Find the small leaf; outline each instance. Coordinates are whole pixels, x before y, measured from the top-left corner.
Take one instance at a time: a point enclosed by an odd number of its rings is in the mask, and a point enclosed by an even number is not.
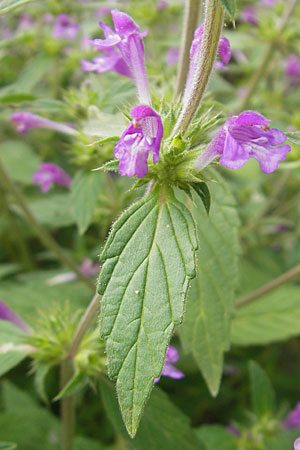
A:
[[[97,171],[101,170],[105,172],[113,171],[115,172],[119,172],[119,160],[112,160],[105,163],[105,164],[96,169],[93,169],[93,171]]]
[[[0,14],[2,14],[10,11],[20,6],[24,5],[33,1],[36,1],[34,0],[1,0],[0,5]]]
[[[272,417],[275,413],[275,393],[272,386],[269,378],[263,369],[254,361],[250,361],[249,366],[249,370],[251,385],[252,400],[255,413],[256,413],[259,418],[267,417],[265,416]]]
[[[238,444],[237,438],[226,429],[226,428],[219,425],[204,425],[197,429],[196,433],[204,444],[207,450],[233,450],[238,449]]]
[[[207,214],[209,214],[211,202],[210,192],[206,183],[202,182],[198,183],[193,183],[191,184],[193,188],[200,198],[207,212]]]
[[[234,0],[219,0],[229,15],[230,15],[233,19],[235,15],[236,5],[236,1]]]
[[[66,385],[53,400],[54,401],[60,400],[63,397],[72,394],[80,389],[83,385],[84,384],[86,379],[86,375],[80,372],[76,372],[70,380]]]
[[[297,132],[285,132],[285,134],[288,140],[293,143],[299,146],[300,146],[300,131],[295,131]]]
[[[52,366],[46,365],[39,365],[35,373],[34,384],[37,391],[37,392],[42,400],[47,404],[49,403],[48,401],[47,394],[45,388],[45,383],[47,375],[48,374],[51,367]]]
[[[92,171],[82,170],[77,173],[73,180],[71,187],[71,202],[73,206],[74,216],[79,229],[79,233],[82,234],[86,231],[91,222],[93,214],[103,183],[103,175],[100,173],[96,173]]]
[[[115,396],[114,390],[111,384],[107,381],[101,382],[101,392],[105,410],[115,429],[129,444],[129,448],[133,450],[143,450],[147,449],[156,450],[173,450],[177,449],[184,450],[205,450],[200,441],[196,438],[194,430],[190,426],[188,418],[175,406],[164,392],[158,388],[155,388],[145,410],[138,432],[133,440],[129,439],[124,426],[122,420]]]
[[[209,217],[198,195],[194,195],[194,205],[192,211],[197,224],[199,244],[199,249],[197,253],[197,278],[192,282],[187,301],[184,322],[179,332],[185,351],[192,353],[204,377],[212,395],[217,395],[223,370],[223,354],[229,347],[230,339],[230,320],[233,313],[234,291],[238,281],[237,269],[239,249],[238,240],[238,230],[239,220],[232,196],[219,175],[218,182],[211,183],[210,188],[212,196],[212,204]],[[212,172],[212,176],[216,177],[216,173]]]
[[[38,155],[34,151],[26,142],[19,140],[12,140],[4,142],[0,146],[0,159],[10,176],[16,181],[20,182],[24,184],[29,185],[33,183],[32,178],[34,173],[38,168],[41,161]]]
[[[131,437],[135,435],[145,403],[150,394],[155,378],[160,376],[164,361],[166,350],[175,326],[181,322],[184,310],[184,302],[190,279],[195,277],[194,252],[197,245],[193,218],[185,205],[176,199],[172,191],[164,192],[156,189],[150,195],[134,204],[115,222],[101,257],[104,264],[101,270],[98,289],[100,294],[103,294],[100,318],[100,326],[101,336],[106,339],[109,370],[109,376],[117,381],[117,391],[121,410],[126,427]]]
[[[17,444],[10,442],[0,442],[0,450],[13,450],[17,449]]]

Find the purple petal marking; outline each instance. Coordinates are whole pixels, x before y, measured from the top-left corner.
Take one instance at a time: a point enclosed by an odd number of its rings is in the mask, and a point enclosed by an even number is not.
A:
[[[140,179],[148,173],[148,166],[147,162],[149,153],[152,152],[154,165],[158,161],[159,157],[160,145],[163,134],[163,128],[160,116],[151,108],[145,105],[140,105],[133,108],[130,113],[133,119],[123,133],[119,141],[114,150],[115,157],[119,159],[119,169],[122,176],[126,175],[129,176],[137,175]]]
[[[22,320],[20,316],[16,314],[13,310],[2,301],[0,299],[0,320],[8,321],[12,323],[18,327],[22,330],[27,333],[30,331],[30,327]]]
[[[35,184],[40,185],[41,191],[45,193],[49,191],[54,183],[69,188],[71,184],[72,180],[66,173],[65,171],[58,166],[52,163],[42,163],[37,171],[33,175],[33,181]]]
[[[290,149],[290,145],[279,145],[286,141],[286,135],[280,130],[269,127],[270,121],[260,114],[253,111],[246,111],[238,116],[230,118],[199,158],[195,164],[195,167],[201,170],[215,158],[221,154],[220,163],[230,169],[236,169],[241,168],[251,156],[258,161],[261,168],[265,173],[270,173],[276,170],[280,161],[284,160]]]

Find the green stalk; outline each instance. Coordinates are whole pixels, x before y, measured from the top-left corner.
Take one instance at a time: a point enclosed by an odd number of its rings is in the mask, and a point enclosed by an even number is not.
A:
[[[223,26],[224,10],[219,0],[205,0],[205,11],[204,28],[201,49],[201,53],[199,63],[193,77],[192,86],[187,88],[188,89],[180,115],[171,135],[171,138],[180,133],[184,133],[196,112],[207,86],[215,61],[218,48],[221,31]]]
[[[241,112],[249,107],[249,103],[259,84],[264,75],[268,70],[270,61],[272,60],[273,52],[278,48],[278,44],[277,40],[272,40],[268,45],[265,52],[262,60],[260,64],[249,83],[249,86],[238,111]],[[277,36],[281,36],[296,6],[297,6],[298,0],[290,0],[287,5],[285,12],[282,18],[278,28]]]
[[[283,284],[291,280],[295,277],[300,275],[300,264],[296,266],[270,282],[254,291],[247,295],[237,300],[236,305],[235,303],[236,308],[240,308],[260,298],[260,297],[277,288]]]
[[[63,250],[46,230],[42,226],[37,220],[31,211],[23,194],[10,177],[3,165],[0,162],[0,182],[3,188],[6,191],[11,194],[22,211],[25,219],[32,228],[42,243],[48,248],[55,253],[57,257],[61,262],[69,267],[77,275],[78,279],[85,283],[88,287],[94,291],[95,289],[94,283],[80,271],[76,264],[68,254]]]
[[[72,450],[73,446],[73,441],[75,425],[75,402],[74,395],[70,394],[63,397],[60,401],[61,413],[60,411],[61,421],[61,430],[62,434],[61,439],[61,450]],[[60,386],[62,390],[69,381],[74,373],[73,364],[73,360],[66,359],[61,362],[60,371]]]
[[[196,28],[198,20],[200,5],[199,0],[186,0],[185,5],[185,10],[183,22],[183,30],[181,42],[179,60],[178,69],[175,92],[175,97],[179,97],[182,93],[186,82],[189,66],[190,56],[190,48],[193,40],[194,32]]]

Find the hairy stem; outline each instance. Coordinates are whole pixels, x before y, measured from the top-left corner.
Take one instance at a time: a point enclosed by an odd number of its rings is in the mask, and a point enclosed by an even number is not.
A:
[[[296,266],[270,282],[254,291],[247,295],[237,300],[236,305],[235,303],[236,308],[242,307],[258,299],[262,296],[294,278],[295,277],[300,275],[300,264]]]
[[[69,256],[57,243],[47,231],[41,225],[34,216],[29,207],[25,198],[19,188],[15,184],[1,163],[0,164],[0,182],[5,191],[11,194],[22,211],[25,219],[32,228],[42,243],[48,248],[55,253],[57,257],[61,262],[69,267],[77,275],[78,279],[82,281],[94,291],[95,289],[94,283],[81,272],[74,261]]]
[[[220,36],[223,25],[224,10],[219,0],[206,0],[205,5],[205,12],[203,38],[202,39],[200,60],[193,77],[192,85],[187,87],[187,92],[179,118],[172,132],[171,137],[173,137],[181,132],[183,134],[186,130],[199,105],[208,83],[214,64],[218,48]]]
[[[247,109],[253,94],[256,90],[263,76],[268,70],[270,61],[271,61],[273,53],[279,45],[275,39],[268,44],[262,60],[259,66],[253,76],[250,82],[246,93],[240,106],[239,111],[240,112]],[[280,36],[284,30],[292,13],[298,2],[298,0],[290,0],[287,5],[285,12],[279,24],[277,36]]]
[[[190,55],[190,49],[193,39],[195,29],[197,25],[200,4],[199,0],[186,0],[185,5],[185,10],[183,24],[183,29],[181,41],[178,70],[176,83],[175,94],[175,98],[181,95],[183,91],[186,81],[189,67]]]
[[[74,395],[70,394],[62,397],[60,401],[61,413],[60,411],[61,421],[61,429],[62,433],[61,440],[61,450],[72,450],[73,446],[73,440],[75,424],[75,410]],[[68,359],[61,362],[60,373],[60,388],[63,389],[72,377],[74,371],[73,366],[73,362]]]
[[[95,294],[87,308],[79,323],[69,350],[68,357],[69,359],[73,359],[77,352],[81,342],[86,332],[89,328],[92,323],[95,319],[96,316],[99,309],[101,296],[99,294]]]

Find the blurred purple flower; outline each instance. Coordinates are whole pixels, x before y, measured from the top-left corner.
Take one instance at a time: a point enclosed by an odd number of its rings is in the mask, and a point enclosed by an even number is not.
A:
[[[236,426],[232,424],[231,424],[226,427],[226,428],[230,433],[237,437],[240,437],[240,432]]]
[[[10,39],[8,38],[12,37],[13,33],[11,29],[6,27],[7,28],[3,28],[2,31],[2,35],[3,39]]]
[[[290,412],[286,418],[282,423],[282,427],[287,429],[294,428],[300,428],[300,402],[298,402],[295,408]]]
[[[42,18],[44,23],[47,24],[52,24],[54,21],[54,16],[50,13],[45,13]]]
[[[20,17],[19,23],[18,26],[18,30],[25,30],[33,26],[34,22],[34,20],[30,15],[26,14],[22,14]]]
[[[66,172],[58,166],[52,163],[42,163],[37,171],[33,175],[33,182],[41,187],[41,192],[48,192],[51,188],[53,184],[56,184],[67,187],[70,187],[72,180]]]
[[[28,129],[43,128],[51,129],[59,132],[72,135],[77,134],[76,130],[67,124],[53,121],[32,113],[22,111],[24,112],[18,112],[11,115],[10,118],[13,122],[16,130],[22,134],[26,133]]]
[[[184,377],[184,373],[172,365],[175,363],[179,360],[179,355],[177,349],[173,346],[169,345],[167,349],[166,354],[164,365],[161,374],[161,376],[166,376],[175,379],[180,379]],[[155,384],[156,383],[160,380],[160,377],[154,380]]]
[[[96,9],[95,13],[98,17],[102,17],[109,14],[111,11],[111,9],[107,7],[101,7]]]
[[[279,145],[286,141],[286,135],[281,131],[277,129],[269,127],[270,121],[261,115],[253,111],[246,111],[238,116],[234,116],[226,122],[217,135],[203,152],[195,163],[195,167],[199,170],[201,170],[217,157],[221,155],[220,163],[230,169],[236,169],[240,168],[252,157],[258,161],[262,170],[266,173],[270,173],[276,170],[280,161],[285,159],[286,153],[290,151],[290,145]]]
[[[157,6],[157,10],[163,10],[167,8],[168,6],[168,2],[165,0],[160,0],[159,2],[158,0]]]
[[[67,14],[60,14],[56,19],[52,33],[54,38],[61,39],[65,39],[71,41],[74,39],[78,32],[80,28],[79,24],[74,23],[71,19]]]
[[[160,145],[163,134],[163,126],[160,116],[149,106],[140,105],[133,108],[130,113],[133,119],[123,133],[119,141],[114,150],[115,157],[120,160],[119,165],[119,169],[122,176],[126,175],[130,176],[137,175],[140,179],[148,173],[148,166],[147,161],[149,153],[153,152],[153,163],[156,164],[159,158]]]
[[[109,70],[114,70],[123,75],[130,76],[135,82],[138,92],[140,103],[145,104],[150,104],[151,100],[144,60],[144,52],[143,39],[149,31],[141,32],[137,24],[127,14],[115,9],[111,11],[115,29],[99,21],[99,24],[103,31],[105,39],[94,39],[91,42],[96,50],[102,50],[107,53],[102,57],[96,58],[88,65],[86,60],[82,62],[84,70],[94,70],[98,72],[103,72]]]
[[[168,50],[166,54],[166,61],[167,65],[171,66],[176,64],[178,62],[179,56],[179,48],[175,46],[171,46]]]
[[[258,19],[256,11],[254,6],[253,5],[249,5],[242,9],[240,13],[240,17],[243,22],[251,24],[255,26],[258,25]]]
[[[290,54],[285,62],[285,74],[288,79],[293,86],[300,84],[300,58],[295,54]]]
[[[260,0],[261,5],[264,6],[273,6],[276,2],[276,0]]]
[[[295,442],[294,443],[294,450],[300,450],[300,438],[297,438]]]
[[[204,27],[203,22],[195,31],[190,51],[190,64],[187,79],[183,103],[187,97],[187,93],[189,89],[192,84],[193,77],[197,67],[200,58],[201,52],[201,46],[203,37]],[[222,64],[228,64],[231,57],[231,53],[230,44],[228,40],[225,36],[221,36],[219,42],[218,53],[221,59]],[[221,68],[221,63],[216,68]]]
[[[8,321],[12,323],[18,327],[22,330],[27,333],[30,331],[30,327],[23,321],[19,315],[18,315],[2,301],[0,299],[0,320]]]
[[[92,277],[99,273],[100,268],[100,264],[98,263],[93,264],[93,261],[89,258],[85,258],[79,268],[82,273],[87,277]],[[77,274],[74,272],[69,271],[71,272],[68,272],[62,273],[51,278],[47,280],[47,285],[52,286],[59,284],[62,284],[73,281],[77,279]]]

